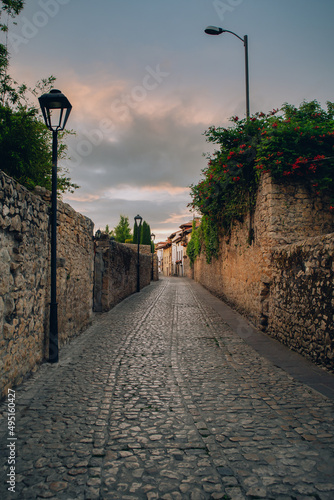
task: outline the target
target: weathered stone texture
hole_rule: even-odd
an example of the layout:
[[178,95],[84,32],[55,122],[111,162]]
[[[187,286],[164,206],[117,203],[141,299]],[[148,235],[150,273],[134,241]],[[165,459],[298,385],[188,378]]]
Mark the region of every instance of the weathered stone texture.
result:
[[59,317],[59,337],[62,344],[69,338],[78,334],[90,323],[92,317],[93,301],[94,248],[93,235],[94,224],[91,220],[76,212],[67,204],[59,203],[58,251],[57,268],[58,303]]
[[[328,303],[328,296],[332,297],[333,289],[333,281],[329,274],[329,269],[323,265],[327,260],[319,255],[327,255],[331,239],[325,235],[334,231],[334,217],[327,201],[311,196],[303,186],[287,186],[274,183],[269,174],[265,174],[260,183],[255,211],[251,222],[254,233],[254,241],[249,245],[249,233],[250,219],[248,214],[243,223],[235,223],[230,236],[221,239],[219,257],[207,265],[204,254],[197,258],[194,267],[194,278],[216,295],[224,299],[246,315],[259,327],[265,330],[269,327],[268,332],[293,348],[306,353],[313,351],[312,358],[330,365],[328,352],[333,352],[333,345],[329,340],[330,335],[329,324],[314,311],[319,311],[319,304]],[[297,285],[302,283],[301,274],[295,273],[295,267],[292,266],[293,258],[282,258],[287,248],[295,256],[294,243],[310,238],[307,246],[310,257],[305,260],[306,269],[312,269],[308,275],[307,286],[301,285],[300,290]],[[285,304],[289,312],[289,322],[284,326],[286,319],[280,308],[279,303]],[[311,338],[309,334],[311,326],[315,329],[316,335]],[[306,294],[302,307],[299,295]],[[292,340],[298,335],[304,339],[299,342]],[[272,255],[280,255],[280,248],[285,249],[279,259]],[[323,341],[324,335],[327,339],[325,347]],[[325,309],[329,318],[328,305]],[[321,330],[321,324],[325,330]]]
[[[41,362],[47,353],[50,277],[50,243],[49,222],[50,194],[47,190],[40,188],[33,194],[0,171],[0,365],[1,373],[0,384],[3,395],[8,387],[18,383]],[[58,202],[58,260],[59,266],[57,275],[58,295],[59,339],[61,345],[70,337],[78,333],[89,323],[92,313],[93,257],[93,223],[65,204]]]
[[279,247],[273,251],[273,277],[270,292],[268,333],[293,349],[309,357],[314,361],[334,370],[334,300],[333,296],[334,268],[333,258],[334,254],[334,233],[316,238],[310,238],[294,244]]
[[[155,281],[159,280],[158,262],[158,258],[156,254],[154,254],[153,257],[153,281]],[[152,258],[151,248],[150,245],[141,245],[140,243],[139,248],[140,253],[147,255],[151,255],[151,260]],[[132,244],[126,243],[125,246],[132,249],[133,251],[137,252],[137,244]],[[152,260],[151,261],[151,267],[152,265]]]
[[[101,239],[96,242],[95,257],[94,309],[95,312],[105,312],[109,310],[125,298],[133,293],[137,291],[137,245],[127,245],[115,242],[108,239]],[[139,261],[140,263],[140,288],[147,286],[151,282],[152,264],[152,260],[151,253],[148,251],[150,247],[145,245],[140,245]]]
[[1,386],[5,391],[9,383],[19,383],[25,374],[32,370],[36,364],[42,361],[44,354],[44,331],[46,300],[47,274],[49,246],[48,229],[48,207],[44,202],[0,171],[0,333],[0,352]]

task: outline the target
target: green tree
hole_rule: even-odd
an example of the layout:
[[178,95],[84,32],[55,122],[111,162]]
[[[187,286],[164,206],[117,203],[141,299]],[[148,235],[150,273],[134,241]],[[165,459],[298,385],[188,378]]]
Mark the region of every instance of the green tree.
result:
[[[8,39],[9,20],[10,18],[14,19],[20,13],[24,6],[24,0],[2,0],[0,7],[0,29],[5,35],[5,43],[0,43],[0,86],[1,104],[4,105],[5,101],[5,97],[7,93],[11,94],[13,99],[16,100],[19,95],[13,85],[15,83],[7,73],[9,64]],[[7,16],[7,21],[3,23],[3,14]]]
[[151,245],[151,232],[150,227],[146,221],[144,221],[142,225],[141,236],[140,243],[144,245]]
[[118,224],[114,229],[113,233],[115,237],[116,241],[123,243],[124,243],[126,239],[130,239],[131,237],[131,232],[129,223],[129,219],[127,216],[121,215],[120,216],[120,220]]
[[114,231],[110,229],[108,223],[105,227],[105,230],[104,228],[103,233],[107,234],[108,236],[113,237],[114,235]]
[[[35,106],[38,96],[45,92],[49,92],[56,78],[51,76],[38,82],[34,89],[28,89],[24,83],[20,85],[12,79],[8,73],[9,61],[9,55],[7,45],[7,38],[9,18],[14,18],[23,10],[24,2],[19,0],[2,0],[0,4],[0,30],[6,34],[6,43],[0,43],[0,145],[1,169],[29,189],[33,189],[37,185],[51,189],[52,154],[52,135],[45,126],[39,107]],[[79,187],[71,181],[67,171],[61,165],[61,160],[66,159],[67,146],[63,143],[64,137],[71,132],[63,131],[58,134],[58,192],[72,191]],[[2,14],[7,14],[7,23],[2,22]],[[29,94],[35,99],[33,105],[29,100]]]
[[[51,189],[52,153],[52,135],[38,117],[38,112],[35,108],[28,109],[20,107],[16,112],[7,106],[0,106],[0,147],[1,169],[10,176],[29,189],[33,189],[37,185]],[[65,171],[60,168],[58,174],[58,191],[63,192],[68,191],[72,192],[77,186],[71,182]],[[58,153],[60,160],[64,157],[66,147],[60,143]],[[59,133],[60,138],[63,137],[63,133]]]
[[136,223],[134,223],[133,232],[133,243],[136,244],[138,243],[138,233],[139,231]]

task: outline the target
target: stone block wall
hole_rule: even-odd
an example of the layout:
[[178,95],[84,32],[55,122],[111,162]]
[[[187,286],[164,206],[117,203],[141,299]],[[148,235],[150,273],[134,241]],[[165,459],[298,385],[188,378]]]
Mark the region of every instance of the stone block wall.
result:
[[[243,223],[235,223],[230,236],[221,238],[218,259],[214,259],[207,265],[205,255],[201,254],[196,260],[194,267],[194,279],[202,284],[214,294],[222,298],[251,319],[255,325],[289,344],[294,349],[299,347],[286,339],[287,329],[284,334],[279,328],[281,313],[278,305],[283,299],[288,303],[290,299],[288,290],[292,290],[294,278],[293,268],[290,272],[289,278],[292,283],[288,284],[286,280],[279,281],[277,276],[288,272],[286,267],[279,268],[284,260],[273,258],[281,247],[290,246],[308,238],[320,238],[316,247],[309,252],[321,252],[320,247],[323,243],[321,238],[334,231],[334,216],[329,209],[329,201],[312,196],[302,185],[288,186],[274,183],[268,173],[264,174],[260,182],[255,210],[252,219],[247,215]],[[298,317],[302,314],[299,308],[299,302],[296,298],[289,310],[292,316]],[[324,296],[326,286],[310,287],[319,291],[318,302],[327,301]],[[314,279],[319,279],[322,284],[322,267],[314,267]],[[250,224],[254,231],[254,241],[250,245],[248,241]],[[293,326],[290,319],[292,337],[298,323]],[[317,352],[323,348],[319,345],[316,350],[311,345],[310,350]],[[309,296],[307,300],[315,302],[317,298]],[[300,335],[308,336],[306,328]],[[329,292],[333,294],[333,281]],[[289,266],[290,261],[286,259],[285,266]],[[312,356],[320,360],[320,354]],[[274,275],[277,285],[273,285]],[[312,262],[320,262],[314,258]],[[327,336],[327,346],[329,341]]]
[[[137,245],[127,245],[101,238],[96,242],[95,255],[94,299],[94,311],[99,312],[104,312],[108,311],[118,303],[128,296],[137,291]],[[152,269],[152,260],[151,253],[147,251],[146,245],[140,245],[140,252],[139,256],[140,268],[140,289],[150,284]]]
[[[44,189],[37,189],[34,194],[0,171],[0,374],[0,385],[3,396],[8,387],[17,384],[46,357],[48,352],[50,272],[50,231],[49,225],[50,193]],[[59,202],[58,207],[57,261],[58,315],[59,340],[61,345],[88,325],[92,316],[93,260],[93,224],[90,220],[74,211],[70,206]]]
[[[158,263],[158,258],[156,254],[154,254],[153,257],[153,281],[155,281],[159,280]],[[141,245],[140,243],[139,247],[140,253],[147,255],[150,255],[152,260],[151,245]],[[133,249],[132,250],[136,252],[137,252],[137,244],[131,244],[127,243],[123,245]],[[152,265],[152,261],[151,260],[151,263]]]
[[270,272],[269,268],[270,260],[269,254],[263,250],[259,244],[247,245],[249,231],[247,225],[237,224],[229,239],[223,238],[220,245],[220,251],[218,259],[212,259],[211,263],[207,264],[205,255],[201,254],[199,258],[196,259],[194,267],[194,279],[199,282],[214,294],[221,298],[241,312],[250,317],[255,323],[259,322],[262,310],[260,300],[260,295],[265,283],[269,280]]
[[58,202],[58,229],[57,236],[58,240],[57,251],[57,285],[58,319],[59,340],[61,345],[65,343],[72,337],[78,334],[91,323],[93,311],[93,287],[94,265],[94,250],[93,233],[94,225],[91,220],[75,211],[70,205]]
[[334,233],[328,235],[305,239],[294,244],[277,247],[273,253],[273,276],[271,284],[268,305],[268,328],[267,333],[316,362],[334,370],[334,298],[333,294],[334,274]]
[[185,254],[183,258],[184,260],[184,276],[185,276],[191,279],[194,279],[194,270],[193,266],[191,266],[189,257]]
[[49,252],[48,223],[48,207],[43,201],[21,186],[0,171],[0,328],[0,376],[2,395],[10,384],[20,382],[25,374],[31,371],[44,358],[45,338],[44,334],[47,299],[48,263],[47,257]]

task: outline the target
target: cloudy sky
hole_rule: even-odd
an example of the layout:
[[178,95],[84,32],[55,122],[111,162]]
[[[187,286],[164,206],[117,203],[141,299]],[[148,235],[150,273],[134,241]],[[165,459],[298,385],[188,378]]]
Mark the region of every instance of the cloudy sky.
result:
[[187,207],[189,200],[189,184],[198,182],[207,162],[203,154],[211,150],[202,133],[212,125],[228,125],[228,120],[232,115],[245,116],[244,48],[242,42],[232,35],[209,36],[204,33],[206,25],[217,25],[236,33],[242,38],[247,33],[249,42],[250,92],[250,113],[273,110],[286,102],[298,105],[304,100],[317,99],[324,107],[327,100],[334,100],[334,30],[334,0],[94,0],[26,0],[24,9],[17,20],[17,25],[10,28],[11,73],[18,81],[33,85],[38,80],[52,74],[57,77],[56,85],[68,98],[73,106],[68,124],[77,134],[68,140],[71,159],[65,163],[73,181],[82,187],[72,194],[63,199],[95,222],[95,229],[117,225],[121,214],[128,216],[132,227],[134,216],[138,213],[149,223],[157,241],[163,240],[181,224],[193,218]]

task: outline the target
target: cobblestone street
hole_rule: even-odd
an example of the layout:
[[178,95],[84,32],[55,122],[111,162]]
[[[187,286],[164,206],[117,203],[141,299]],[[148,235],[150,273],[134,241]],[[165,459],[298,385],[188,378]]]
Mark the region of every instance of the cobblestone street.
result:
[[16,389],[16,434],[15,494],[8,490],[8,430],[6,406],[2,404],[1,438],[2,442],[1,499],[149,499],[177,500],[182,499],[307,499],[334,500],[334,441],[333,400],[303,383],[262,355],[247,342],[245,328],[232,328],[210,304],[210,294],[189,279],[169,278],[152,283],[138,294],[132,295],[109,312],[96,316],[92,326],[60,351],[59,365],[44,364],[35,375]]

